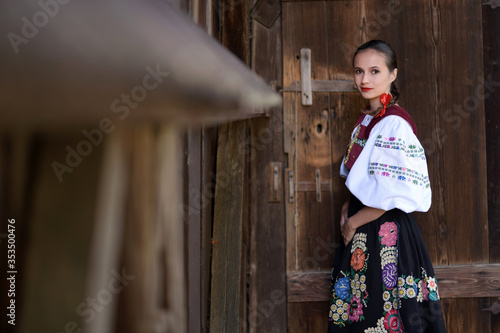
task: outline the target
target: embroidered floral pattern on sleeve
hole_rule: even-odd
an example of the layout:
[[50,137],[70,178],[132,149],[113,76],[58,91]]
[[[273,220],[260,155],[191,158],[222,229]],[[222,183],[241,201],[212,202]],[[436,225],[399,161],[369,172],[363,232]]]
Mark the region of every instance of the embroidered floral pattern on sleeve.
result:
[[426,160],[424,149],[421,145],[412,144],[406,145],[405,141],[401,138],[391,137],[387,137],[380,135],[378,135],[374,145],[376,147],[388,149],[393,149],[403,151],[406,155],[406,157],[412,157],[419,158],[423,160]]
[[381,226],[378,234],[381,248],[381,261],[383,280],[383,291],[382,298],[384,302],[383,309],[383,317],[377,321],[377,326],[365,329],[363,333],[403,333],[403,325],[398,311],[401,307],[401,300],[417,298],[417,302],[422,302],[431,300],[436,301],[440,299],[435,277],[429,277],[422,267],[422,278],[416,278],[412,275],[405,276],[405,275],[398,276],[397,264],[398,252],[398,237],[399,227],[396,222],[385,222]]
[[397,166],[390,165],[382,163],[370,163],[368,167],[369,175],[379,176],[384,177],[395,179],[426,188],[430,187],[430,183],[428,175],[424,175],[414,170],[405,167]]
[[353,238],[353,243],[351,249],[350,271],[340,272],[343,277],[337,278],[334,284],[332,299],[329,314],[329,320],[342,327],[350,323],[364,320],[363,310],[367,307],[369,298],[366,288],[366,278],[365,274],[367,269],[369,255],[366,247],[367,233],[356,233]]

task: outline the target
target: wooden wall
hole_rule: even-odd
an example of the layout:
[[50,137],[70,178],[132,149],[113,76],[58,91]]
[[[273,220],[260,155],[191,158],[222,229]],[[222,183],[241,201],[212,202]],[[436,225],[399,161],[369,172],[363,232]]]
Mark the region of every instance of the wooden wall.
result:
[[[496,263],[498,237],[497,170],[498,140],[494,139],[498,131],[497,102],[496,93],[483,98],[483,89],[496,89],[495,84],[483,85],[482,80],[498,82],[497,14],[492,8],[474,0],[437,2],[417,1],[403,3],[396,1],[282,1],[280,7],[269,1],[265,15],[257,9],[265,7],[259,0],[248,6],[251,15],[252,39],[251,66],[271,84],[284,88],[300,80],[300,48],[312,49],[312,80],[351,79],[351,56],[357,46],[368,39],[383,39],[390,42],[398,54],[399,66],[400,104],[411,113],[419,129],[419,136],[427,151],[433,191],[433,205],[429,213],[416,214],[435,267]],[[314,92],[312,106],[302,106],[297,92],[284,92],[284,109],[270,111],[270,119],[253,120],[247,132],[251,154],[250,199],[250,231],[249,310],[258,309],[266,303],[265,291],[283,291],[283,273],[288,271],[286,316],[281,302],[255,327],[258,319],[250,316],[247,329],[266,332],[270,330],[296,332],[325,330],[328,303],[326,295],[316,299],[317,292],[306,290],[290,294],[290,287],[311,285],[312,289],[326,285],[328,281],[318,280],[316,276],[324,276],[331,267],[335,246],[339,236],[337,220],[341,206],[347,195],[337,171],[350,130],[363,103],[354,93]],[[458,295],[445,294],[443,305],[449,332],[498,332],[499,319],[483,309],[499,300],[474,297],[474,292]],[[264,202],[272,189],[273,167],[279,167],[279,201]],[[314,267],[310,265],[322,244],[320,236],[330,241],[326,257],[321,256]],[[313,184],[315,169],[321,174],[322,202],[318,202]],[[293,170],[297,202],[289,202],[288,173]],[[258,137],[268,128],[273,128],[271,144]],[[286,269],[283,264],[281,251],[286,251]],[[280,54],[283,58],[281,72],[279,65]],[[282,224],[275,222],[285,219],[285,231]]]

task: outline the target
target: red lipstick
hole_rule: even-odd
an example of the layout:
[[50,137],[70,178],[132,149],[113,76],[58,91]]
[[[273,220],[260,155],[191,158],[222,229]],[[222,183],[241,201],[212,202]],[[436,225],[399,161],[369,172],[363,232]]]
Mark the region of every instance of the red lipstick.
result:
[[371,90],[374,88],[369,88],[363,87],[360,89],[364,92],[366,92]]

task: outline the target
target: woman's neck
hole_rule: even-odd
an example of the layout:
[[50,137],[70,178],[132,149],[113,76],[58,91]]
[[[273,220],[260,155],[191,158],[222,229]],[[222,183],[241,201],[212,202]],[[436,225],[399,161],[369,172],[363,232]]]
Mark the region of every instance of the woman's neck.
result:
[[378,98],[371,99],[369,102],[370,104],[370,108],[369,112],[376,112],[376,111],[381,109],[383,106],[382,101],[381,103],[380,97],[376,97]]
[[370,103],[366,110],[365,109],[364,113],[374,117],[375,116],[382,110],[383,106],[384,105],[380,102],[380,98],[375,99],[377,100],[370,100]]

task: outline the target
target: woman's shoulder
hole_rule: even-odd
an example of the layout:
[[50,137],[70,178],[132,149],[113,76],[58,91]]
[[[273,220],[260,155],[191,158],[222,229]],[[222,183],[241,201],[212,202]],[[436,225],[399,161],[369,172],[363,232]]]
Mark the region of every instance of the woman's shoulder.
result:
[[386,109],[386,113],[384,118],[381,122],[382,127],[388,127],[394,129],[411,130],[416,136],[417,132],[416,125],[413,120],[411,116],[405,109],[398,105],[394,105]]
[[411,119],[411,116],[409,112],[404,108],[397,104],[395,104],[387,108],[386,113],[388,115],[398,115],[404,118],[408,118]]

